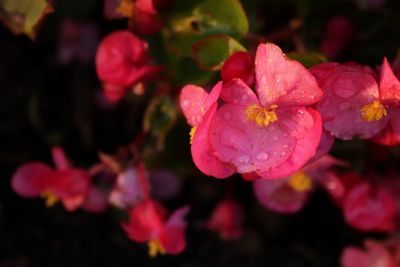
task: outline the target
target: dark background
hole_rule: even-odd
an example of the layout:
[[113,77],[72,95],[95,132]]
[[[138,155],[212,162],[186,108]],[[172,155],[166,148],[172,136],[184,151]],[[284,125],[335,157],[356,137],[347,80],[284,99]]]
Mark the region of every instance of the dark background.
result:
[[[10,190],[10,178],[17,167],[30,160],[39,160],[51,164],[49,149],[53,145],[61,145],[78,166],[88,167],[97,161],[97,151],[114,152],[121,145],[128,144],[140,129],[145,103],[130,95],[116,106],[106,107],[99,105],[96,99],[101,87],[96,76],[94,64],[81,64],[77,62],[61,66],[56,59],[60,24],[67,19],[96,22],[102,36],[113,30],[126,28],[125,22],[119,21],[110,22],[103,19],[101,0],[59,0],[56,6],[56,12],[47,17],[34,43],[25,36],[15,36],[0,25],[0,266],[202,266],[245,266],[324,267],[337,266],[341,250],[345,245],[358,244],[367,236],[352,229],[344,223],[341,212],[324,192],[317,191],[311,198],[305,209],[296,215],[285,216],[269,212],[258,205],[252,194],[251,185],[236,177],[223,181],[203,176],[195,171],[185,179],[181,196],[165,204],[173,208],[187,203],[192,206],[187,234],[187,250],[180,256],[163,256],[152,259],[147,256],[147,247],[128,240],[116,221],[114,212],[110,210],[102,214],[94,215],[80,211],[68,213],[60,206],[47,209],[41,199],[22,199]],[[261,35],[268,35],[287,27],[289,19],[301,18],[304,24],[300,32],[302,40],[310,50],[317,50],[323,34],[323,29],[328,19],[336,15],[344,15],[352,19],[358,29],[353,42],[345,48],[336,60],[341,61],[352,60],[373,66],[379,65],[384,55],[393,60],[397,52],[400,35],[400,2],[389,1],[379,10],[362,10],[351,1],[306,1],[248,1],[242,0],[251,22],[251,31]],[[216,202],[226,195],[227,191],[244,204],[246,217],[243,238],[238,241],[223,241],[215,234],[204,229],[203,222],[209,215]],[[169,154],[168,146],[163,157],[175,157],[193,168],[188,151],[187,128],[181,117],[166,141],[180,143],[183,148],[177,155]],[[334,153],[355,163],[366,158],[363,148],[356,143],[349,153],[335,147]],[[279,44],[286,50],[293,49],[292,44],[280,39]]]

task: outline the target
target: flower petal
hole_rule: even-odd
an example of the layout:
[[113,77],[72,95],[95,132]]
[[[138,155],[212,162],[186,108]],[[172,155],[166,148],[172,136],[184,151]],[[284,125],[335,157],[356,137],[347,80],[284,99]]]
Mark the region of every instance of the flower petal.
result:
[[320,83],[321,87],[324,91],[324,96],[317,105],[317,109],[323,116],[324,128],[334,136],[341,139],[347,140],[357,136],[363,139],[367,139],[378,133],[385,125],[388,117],[384,117],[380,120],[375,121],[364,121],[361,116],[361,110],[363,106],[371,103],[379,98],[378,86],[373,76],[365,69],[360,66],[354,65],[340,65],[333,69],[330,77]]
[[255,94],[242,80],[238,79],[234,79],[229,82],[225,83],[224,83],[221,94],[221,99],[228,103],[243,106],[247,106],[254,103],[258,103],[258,100]]
[[322,97],[322,92],[317,83],[315,78],[300,62],[286,58],[279,47],[271,43],[260,44],[257,49],[255,63],[257,92],[260,102],[264,107],[268,107],[273,104],[280,106],[309,105],[317,102]]
[[202,121],[198,127],[193,138],[191,149],[193,160],[195,164],[204,174],[212,176],[219,178],[226,178],[234,173],[234,168],[228,165],[223,163],[217,158],[213,149],[211,146],[209,138],[210,125],[213,118],[215,114],[217,107],[216,102],[209,110],[205,115]]
[[219,109],[214,117],[210,127],[210,139],[211,145],[214,149],[218,158],[222,161],[234,165],[239,173],[248,173],[257,170],[266,171],[280,165],[286,161],[292,153],[296,143],[294,138],[277,123],[272,123],[266,127],[260,127],[254,122],[247,120],[244,110],[244,107],[230,104],[226,104]]
[[321,118],[318,112],[312,109],[308,108],[306,111],[311,114],[314,122],[312,126],[302,138],[297,139],[294,150],[289,158],[282,164],[270,170],[262,172],[261,171],[257,171],[258,174],[264,178],[272,179],[277,178],[283,177],[291,175],[303,167],[314,154],[321,138],[322,128]]
[[222,82],[217,83],[209,94],[202,88],[194,85],[187,85],[181,90],[180,97],[180,105],[184,115],[191,126],[197,126],[201,121],[204,115],[208,110],[218,99],[220,95],[222,87]]
[[381,68],[380,81],[380,95],[381,99],[385,104],[390,105],[394,105],[398,106],[400,103],[400,82],[395,75],[391,67],[386,58],[385,57]]
[[272,180],[266,179],[259,179],[253,182],[253,189],[256,197],[260,204],[266,208],[277,212],[284,213],[294,213],[298,211],[303,207],[305,203],[308,198],[308,192],[300,192],[296,191],[287,184],[288,178],[283,178],[281,179]]
[[40,195],[45,188],[46,182],[53,171],[46,165],[42,163],[38,162],[33,162],[22,165],[13,176],[11,180],[11,185],[14,191],[19,195],[26,197],[36,197]]

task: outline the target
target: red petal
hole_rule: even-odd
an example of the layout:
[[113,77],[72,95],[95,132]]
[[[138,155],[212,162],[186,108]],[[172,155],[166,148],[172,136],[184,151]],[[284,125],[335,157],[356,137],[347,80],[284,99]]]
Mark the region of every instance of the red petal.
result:
[[211,145],[214,149],[217,157],[222,161],[234,165],[239,173],[246,173],[256,171],[266,171],[275,167],[286,161],[292,153],[295,145],[295,138],[290,135],[279,123],[272,123],[267,127],[260,127],[254,122],[248,121],[245,116],[244,107],[230,104],[226,104],[219,109],[214,117],[210,127],[210,139]]
[[291,155],[284,163],[269,170],[263,172],[257,171],[258,174],[264,178],[272,179],[277,178],[283,177],[291,175],[303,167],[307,162],[314,154],[319,143],[321,137],[322,129],[322,125],[321,118],[318,112],[312,109],[308,108],[306,112],[310,113],[313,119],[314,123],[312,126],[302,138],[297,139],[294,150]]
[[288,178],[283,178],[274,180],[260,179],[253,182],[253,189],[256,197],[260,204],[266,208],[277,212],[284,213],[294,213],[298,211],[303,207],[305,203],[308,198],[308,192],[300,192],[296,191],[287,185]]
[[243,106],[247,106],[251,104],[256,103],[258,104],[258,100],[255,94],[242,80],[238,79],[234,79],[229,82],[225,83],[224,83],[221,94],[221,99],[228,103]]
[[226,178],[234,173],[234,169],[226,164],[222,163],[216,156],[214,151],[210,143],[209,137],[210,125],[215,114],[217,107],[216,102],[209,110],[205,115],[200,125],[198,126],[192,142],[191,151],[194,163],[201,171],[207,175],[213,176],[219,178]]
[[319,87],[315,78],[302,64],[297,61],[286,58],[279,47],[271,43],[267,43],[258,45],[255,62],[257,92],[260,102],[265,107],[269,107],[272,103],[281,106],[309,105],[317,102],[322,97],[322,92]]
[[40,195],[47,186],[47,182],[49,178],[53,171],[46,165],[42,163],[38,162],[33,162],[22,165],[20,168],[19,167],[13,176],[11,181],[11,185],[14,191],[18,194],[24,197],[36,197]]
[[384,58],[384,59],[381,70],[380,79],[380,97],[383,102],[388,105],[396,105],[396,106],[400,104],[400,82],[395,75],[391,67],[386,58]]
[[202,120],[204,115],[214,103],[216,103],[221,93],[222,86],[222,82],[217,83],[209,94],[202,88],[194,85],[186,85],[182,90],[180,96],[180,105],[183,112],[188,122],[192,126],[197,126]]

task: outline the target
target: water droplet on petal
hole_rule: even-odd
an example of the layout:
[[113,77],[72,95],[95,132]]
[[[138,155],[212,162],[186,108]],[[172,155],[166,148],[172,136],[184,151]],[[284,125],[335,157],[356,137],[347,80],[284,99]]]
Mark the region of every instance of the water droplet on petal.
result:
[[286,145],[285,143],[282,147],[284,148],[282,149],[287,149],[288,147],[287,143]]
[[250,159],[249,156],[245,155],[245,156],[240,157],[238,160],[240,164],[247,164],[248,163]]
[[346,102],[342,102],[344,103],[339,104],[338,109],[341,111],[345,111],[349,109],[351,105],[349,104],[351,103]]
[[196,118],[198,123],[200,123],[202,119],[202,116],[200,115],[199,114]]
[[256,160],[264,161],[268,159],[269,157],[267,153],[263,152],[262,152],[258,154],[256,158],[258,159]]
[[279,136],[274,136],[273,139],[274,141],[278,141],[279,140]]
[[287,152],[283,151],[279,154],[283,157],[287,154],[285,153]]
[[188,100],[184,100],[182,104],[185,108],[186,107],[189,105],[189,101]]
[[248,100],[248,96],[247,95],[243,95],[242,100],[242,102],[246,102]]
[[196,104],[197,106],[201,106],[201,105],[200,101],[197,101]]

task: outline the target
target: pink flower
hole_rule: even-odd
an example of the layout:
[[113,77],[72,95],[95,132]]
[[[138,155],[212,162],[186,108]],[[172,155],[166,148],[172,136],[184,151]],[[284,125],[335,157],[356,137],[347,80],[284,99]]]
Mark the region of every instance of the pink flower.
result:
[[75,210],[81,206],[85,200],[88,193],[90,181],[90,177],[87,171],[83,169],[75,168],[71,167],[69,162],[61,148],[55,147],[52,149],[53,157],[57,169],[54,170],[45,164],[38,162],[30,162],[25,164],[18,168],[11,180],[11,184],[14,191],[21,196],[29,198],[40,196],[46,198],[46,206],[52,206],[59,201],[61,201],[67,211],[71,211]]
[[347,247],[343,250],[341,258],[341,266],[344,267],[397,267],[400,262],[395,262],[393,257],[390,252],[384,243],[377,242],[372,240],[365,240],[364,245],[365,249],[361,249],[356,247]]
[[313,76],[299,62],[288,59],[276,45],[268,43],[258,46],[255,62],[257,95],[240,79],[235,79],[223,85],[221,99],[226,103],[217,109],[216,104],[210,108],[198,126],[193,138],[192,149],[192,155],[197,167],[205,174],[221,178],[227,177],[235,171],[242,174],[255,172],[260,176],[266,178],[277,178],[290,175],[297,171],[313,156],[319,143],[322,129],[320,116],[318,112],[305,106],[316,103],[322,94]]
[[243,214],[243,210],[241,204],[233,200],[229,199],[226,199],[218,203],[218,204],[213,211],[207,223],[207,228],[212,231],[218,232],[223,239],[236,239],[240,238],[242,234]]
[[388,122],[386,126],[382,131],[372,138],[372,140],[378,143],[386,145],[396,145],[400,144],[400,82],[395,75],[393,71],[386,58],[385,57],[381,68],[380,79],[380,102],[384,105],[387,112]]
[[134,31],[140,34],[145,35],[150,35],[160,31],[163,25],[157,13],[156,6],[156,2],[161,2],[154,0],[136,0],[133,6],[133,10],[130,22],[130,28]]
[[344,188],[338,177],[332,169],[335,166],[347,166],[346,162],[341,161],[329,156],[324,156],[318,160],[306,165],[302,170],[291,176],[285,178],[272,180],[266,179],[259,179],[253,182],[253,189],[256,197],[260,204],[266,208],[281,213],[295,213],[302,209],[307,201],[310,193],[315,183],[319,184],[332,196],[336,198],[341,197],[344,193]]
[[167,218],[167,210],[158,203],[152,200],[148,199],[143,201],[129,211],[129,222],[121,224],[130,239],[137,242],[147,242],[149,247],[149,255],[153,257],[159,253],[162,254],[173,254],[173,255],[181,253],[186,248],[185,235],[186,224],[183,219],[189,211],[189,207],[184,207],[177,210]]
[[144,167],[139,165],[135,168],[131,167],[122,172],[118,174],[116,182],[110,194],[109,198],[109,202],[115,206],[122,209],[137,205],[139,203],[148,196],[149,192],[148,176],[147,172]]
[[116,101],[123,97],[127,89],[133,86],[142,80],[148,75],[154,73],[159,67],[148,66],[148,44],[128,31],[120,30],[122,31],[116,31],[110,34],[103,39],[98,48],[96,56],[96,66],[98,77],[102,81],[105,94],[111,102]]
[[224,178],[233,174],[234,172],[234,168],[228,164],[223,163],[216,157],[209,141],[209,132],[211,120],[215,114],[217,107],[217,101],[219,98],[222,88],[222,82],[219,82],[212,90],[209,94],[200,87],[193,85],[188,85],[183,88],[180,95],[180,106],[188,122],[192,127],[191,134],[191,150],[194,163],[201,171],[208,175],[212,175],[218,178]]
[[[315,76],[324,92],[322,99],[317,105],[317,109],[322,115],[324,129],[331,133],[335,137],[345,140],[358,136],[363,139],[368,139],[380,132],[385,126],[387,122],[387,112],[385,106],[380,102],[379,87],[375,79],[376,74],[370,68],[350,63],[345,64],[331,63],[322,63],[310,69]],[[384,86],[381,81],[380,87]]]
[[352,226],[363,231],[381,231],[385,232],[394,230],[396,226],[395,222],[396,218],[396,201],[393,195],[387,190],[383,188],[377,188],[366,182],[360,182],[352,187],[346,194],[342,202],[344,215],[347,222]]
[[106,211],[108,207],[108,204],[109,192],[96,187],[97,186],[91,186],[84,202],[81,208],[86,211],[93,213],[100,213]]

